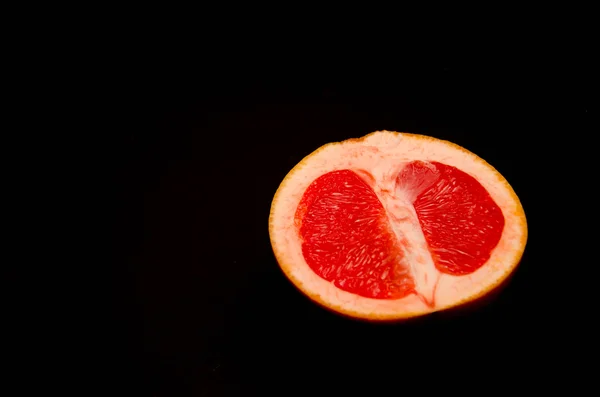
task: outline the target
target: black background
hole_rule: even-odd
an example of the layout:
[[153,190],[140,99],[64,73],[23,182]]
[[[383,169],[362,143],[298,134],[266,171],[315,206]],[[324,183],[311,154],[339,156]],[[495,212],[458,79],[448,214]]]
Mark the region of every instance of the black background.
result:
[[[547,203],[540,205],[540,197],[560,171],[560,166],[545,173],[543,164],[557,147],[553,137],[567,129],[581,131],[587,128],[587,73],[572,66],[569,71],[520,56],[465,59],[458,55],[442,55],[430,61],[389,61],[376,57],[359,64],[352,58],[275,56],[257,63],[260,55],[233,57],[192,63],[171,53],[150,56],[117,70],[121,84],[114,96],[114,108],[121,118],[114,159],[117,208],[114,219],[114,323],[111,327],[110,371],[120,384],[126,384],[132,392],[150,396],[201,395],[205,396],[319,393],[323,388],[342,394],[366,387],[397,393],[404,388],[448,386],[474,378],[500,387],[508,372],[515,383],[518,376],[530,377],[531,367],[542,373],[541,365],[557,354],[557,345],[547,349],[559,325],[551,314],[567,303],[554,298],[551,309],[544,297],[556,293],[562,263],[559,255],[546,249],[554,243],[548,232]],[[283,276],[272,254],[268,233],[268,217],[272,197],[282,179],[298,161],[325,143],[357,137],[382,129],[423,134],[452,141],[483,157],[504,175],[521,199],[528,219],[530,236],[523,260],[509,285],[495,302],[473,313],[451,318],[435,316],[410,324],[376,325],[349,320],[324,311],[302,296]]]

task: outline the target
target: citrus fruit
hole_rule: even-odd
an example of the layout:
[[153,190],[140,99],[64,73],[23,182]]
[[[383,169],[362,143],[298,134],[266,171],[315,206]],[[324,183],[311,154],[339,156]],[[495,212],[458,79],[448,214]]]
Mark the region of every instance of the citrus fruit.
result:
[[307,156],[291,170],[279,186],[272,202],[269,223],[270,240],[277,262],[289,280],[310,299],[337,313],[368,320],[400,320],[457,307],[486,295],[502,283],[519,264],[527,239],[527,225],[522,205],[510,185],[498,171],[476,155],[453,143],[421,135],[383,131],[377,131],[362,138],[327,144]]

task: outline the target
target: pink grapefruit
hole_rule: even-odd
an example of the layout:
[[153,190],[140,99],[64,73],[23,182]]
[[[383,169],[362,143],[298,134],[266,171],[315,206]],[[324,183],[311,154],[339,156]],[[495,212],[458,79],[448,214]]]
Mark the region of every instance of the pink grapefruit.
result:
[[516,194],[502,175],[478,156],[453,143],[421,135],[383,131],[378,131],[361,138],[326,144],[305,158],[291,170],[282,182],[273,199],[269,222],[269,231],[274,254],[283,272],[296,287],[315,302],[340,314],[367,320],[401,320],[458,307],[487,295],[502,283],[517,267],[526,245],[527,225],[523,208]]

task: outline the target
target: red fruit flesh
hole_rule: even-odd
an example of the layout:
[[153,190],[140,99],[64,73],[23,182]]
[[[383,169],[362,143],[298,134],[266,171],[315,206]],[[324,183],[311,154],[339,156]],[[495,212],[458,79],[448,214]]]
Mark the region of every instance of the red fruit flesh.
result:
[[[295,223],[302,241],[302,252],[306,262],[315,273],[345,291],[365,297],[379,299],[398,299],[415,292],[415,282],[403,254],[406,244],[400,242],[392,229],[385,209],[371,186],[351,170],[341,170],[327,173],[316,179],[305,191],[295,214]],[[396,192],[412,202],[435,265],[439,272],[456,276],[471,274],[487,262],[493,249],[499,242],[504,225],[502,212],[485,189],[476,179],[454,167],[436,162],[413,161],[403,168],[396,180]]]
[[505,221],[501,210],[481,184],[473,177],[454,167],[437,162],[428,162],[414,161],[407,165],[398,176],[397,185],[400,190],[410,190],[416,212],[436,267],[442,273],[453,275],[464,275],[471,274],[486,263],[501,237]]
[[302,252],[307,263],[316,274],[343,290],[365,297],[380,299],[400,299],[414,290],[414,281],[410,275],[408,267],[402,260],[403,252],[388,222],[385,210],[372,188],[351,170],[341,170],[325,174],[315,180],[305,192],[295,215],[296,224],[302,239]]

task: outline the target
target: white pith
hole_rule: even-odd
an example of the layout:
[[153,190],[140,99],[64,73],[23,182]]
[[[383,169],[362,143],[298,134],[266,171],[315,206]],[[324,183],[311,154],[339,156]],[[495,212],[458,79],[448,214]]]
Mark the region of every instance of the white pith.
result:
[[[382,131],[368,135],[363,141],[352,140],[326,146],[310,155],[310,159],[294,168],[281,185],[275,197],[270,219],[270,231],[272,246],[280,266],[297,287],[312,298],[333,309],[355,316],[367,318],[400,318],[444,309],[472,299],[501,282],[511,272],[518,262],[522,253],[527,231],[524,222],[522,207],[509,185],[492,167],[473,154],[447,142],[405,134]],[[390,223],[398,236],[402,236],[410,243],[405,253],[420,295],[412,295],[396,300],[383,300],[366,298],[342,290],[315,274],[305,262],[301,249],[301,242],[294,226],[294,216],[299,202],[308,186],[318,177],[328,172],[342,169],[363,170],[374,176],[374,183],[370,183],[387,212]],[[395,191],[396,176],[405,164],[413,160],[436,161],[456,167],[476,178],[488,192],[502,211],[505,219],[505,225],[500,241],[486,264],[474,273],[464,276],[452,276],[439,273],[434,265],[410,199],[400,191]]]

